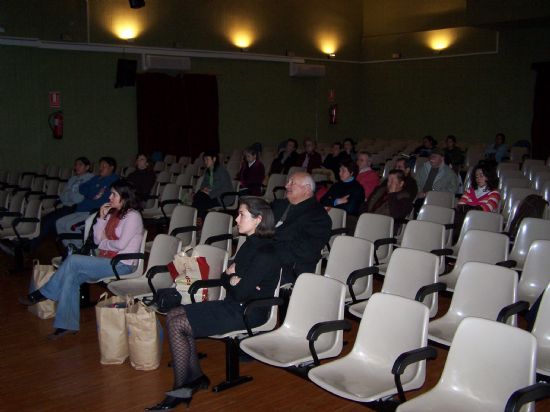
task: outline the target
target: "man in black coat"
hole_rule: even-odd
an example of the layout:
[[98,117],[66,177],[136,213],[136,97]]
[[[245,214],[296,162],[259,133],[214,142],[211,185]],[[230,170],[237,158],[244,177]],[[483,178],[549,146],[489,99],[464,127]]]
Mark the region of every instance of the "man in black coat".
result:
[[282,283],[293,283],[300,274],[306,272],[314,272],[317,263],[321,256],[321,251],[330,238],[331,226],[331,220],[324,208],[315,200],[315,183],[310,175],[304,172],[299,172],[291,175],[286,185],[286,199],[273,201],[272,207],[277,224],[275,236],[277,254],[281,261],[283,272]]

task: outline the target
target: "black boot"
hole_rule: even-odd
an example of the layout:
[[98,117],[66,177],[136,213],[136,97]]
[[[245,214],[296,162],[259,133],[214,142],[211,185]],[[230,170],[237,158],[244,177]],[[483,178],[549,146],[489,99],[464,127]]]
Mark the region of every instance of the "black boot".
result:
[[22,296],[18,298],[19,303],[26,306],[31,306],[37,303],[47,299],[39,290],[37,290],[26,296]]
[[161,411],[170,410],[174,408],[180,404],[185,403],[188,407],[192,398],[178,398],[170,396],[167,396],[163,401],[151,407],[145,408],[145,411]]

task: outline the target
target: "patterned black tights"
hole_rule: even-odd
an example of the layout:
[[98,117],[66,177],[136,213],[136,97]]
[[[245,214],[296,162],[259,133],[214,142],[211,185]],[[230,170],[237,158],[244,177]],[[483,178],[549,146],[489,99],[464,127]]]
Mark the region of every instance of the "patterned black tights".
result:
[[195,340],[184,306],[181,306],[168,312],[166,324],[169,338],[170,347],[172,355],[172,365],[174,373],[174,389],[179,388],[192,381],[200,377],[203,373],[201,369],[196,351]]

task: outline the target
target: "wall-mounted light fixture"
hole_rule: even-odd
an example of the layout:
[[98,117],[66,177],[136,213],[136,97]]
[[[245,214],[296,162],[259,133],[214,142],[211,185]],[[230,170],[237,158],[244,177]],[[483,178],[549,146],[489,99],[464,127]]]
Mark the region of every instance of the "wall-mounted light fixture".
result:
[[129,0],[129,4],[131,8],[136,9],[141,8],[145,6],[145,0]]
[[242,51],[247,51],[253,41],[253,35],[250,30],[242,29],[238,29],[233,31],[231,35],[231,39],[232,43]]
[[334,59],[336,56],[336,54],[334,53],[328,53],[327,56],[328,59]]
[[322,32],[317,35],[317,44],[320,50],[329,58],[333,58],[336,56],[336,52],[338,48],[338,36],[334,33],[326,32]]
[[427,44],[435,53],[439,53],[444,50],[450,47],[456,40],[456,32],[451,29],[444,29],[442,30],[435,30],[427,32],[426,36],[426,40]]

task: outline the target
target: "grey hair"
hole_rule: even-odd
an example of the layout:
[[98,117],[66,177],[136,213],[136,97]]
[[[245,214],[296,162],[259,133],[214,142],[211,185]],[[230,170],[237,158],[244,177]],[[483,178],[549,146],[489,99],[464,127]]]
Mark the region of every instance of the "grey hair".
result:
[[312,193],[315,193],[316,188],[316,184],[312,176],[308,173],[304,174],[304,183],[305,185],[309,185],[312,191]]

